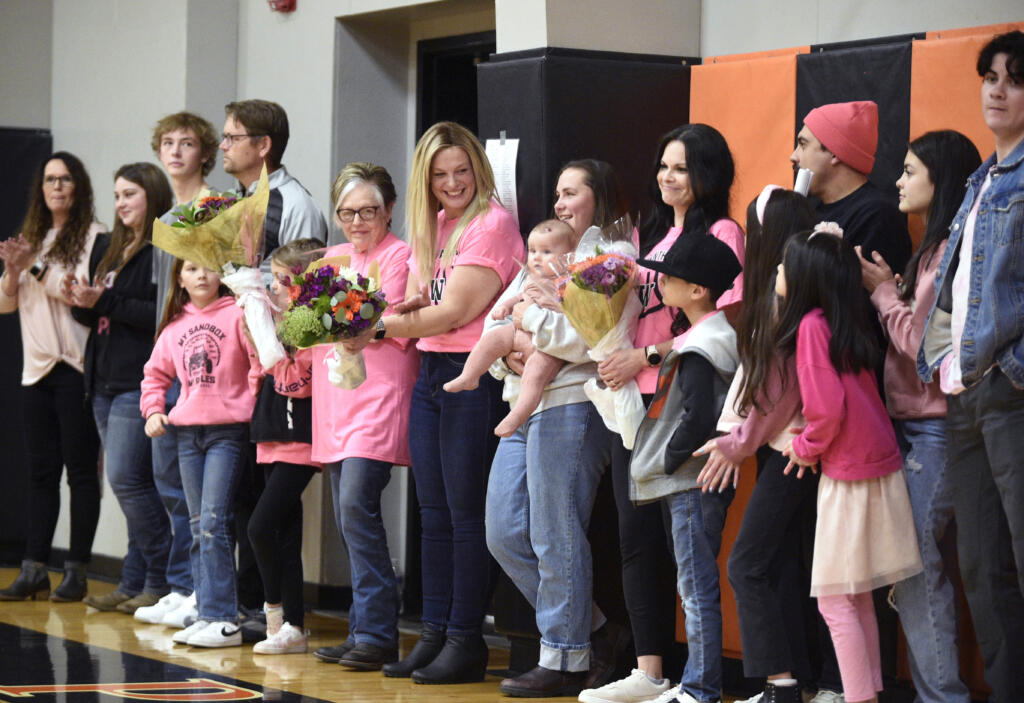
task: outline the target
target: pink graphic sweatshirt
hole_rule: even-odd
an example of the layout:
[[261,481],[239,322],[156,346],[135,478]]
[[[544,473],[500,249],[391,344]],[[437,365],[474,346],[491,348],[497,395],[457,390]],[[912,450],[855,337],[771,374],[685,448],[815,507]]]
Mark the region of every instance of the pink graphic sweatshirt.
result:
[[165,394],[175,376],[181,381],[181,392],[178,402],[169,414],[169,423],[176,425],[209,425],[250,422],[256,399],[250,389],[250,376],[259,377],[262,372],[251,345],[244,331],[243,313],[231,296],[223,296],[201,310],[188,302],[181,314],[161,332],[149,361],[145,364],[140,406],[143,417],[147,418],[155,412],[164,412]]

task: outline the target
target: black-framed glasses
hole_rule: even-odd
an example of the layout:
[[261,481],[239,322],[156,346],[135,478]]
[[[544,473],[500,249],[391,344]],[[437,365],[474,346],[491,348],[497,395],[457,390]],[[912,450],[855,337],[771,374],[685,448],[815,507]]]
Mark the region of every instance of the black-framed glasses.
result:
[[267,136],[266,134],[248,134],[244,133],[240,134],[236,134],[222,133],[220,143],[227,141],[229,146],[233,146],[236,141],[243,138],[257,138]]
[[58,176],[52,175],[44,177],[43,184],[54,188],[59,182],[64,187],[72,185],[74,181],[72,176],[68,174]]
[[356,210],[350,209],[344,209],[340,208],[336,210],[336,214],[341,222],[346,223],[350,223],[354,220],[357,213],[360,220],[364,222],[368,221],[376,217],[377,213],[381,206],[367,206]]

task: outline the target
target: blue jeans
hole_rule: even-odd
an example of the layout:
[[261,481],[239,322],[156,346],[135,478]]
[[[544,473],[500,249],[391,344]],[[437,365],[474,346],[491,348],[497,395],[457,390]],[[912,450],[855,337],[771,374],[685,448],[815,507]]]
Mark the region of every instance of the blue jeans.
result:
[[151,444],[144,431],[145,423],[139,412],[141,391],[136,390],[115,395],[96,393],[93,398],[93,413],[104,450],[107,477],[126,519],[128,535],[128,546],[118,590],[133,597],[143,591],[161,596],[167,593],[166,569],[170,544],[169,521],[154,484],[151,459]]
[[488,547],[505,572],[534,608],[541,641],[539,665],[559,671],[586,671],[589,666],[593,579],[591,552],[587,534],[591,513],[601,476],[611,457],[611,443],[608,431],[592,403],[583,402],[553,407],[531,416],[514,434],[501,440],[492,466],[487,495],[486,522]]
[[[152,439],[152,458],[154,483],[169,517],[172,534],[166,570],[166,581],[174,592],[187,596],[195,590],[192,577],[193,567],[190,561],[192,538],[189,522],[189,513],[182,484],[178,462],[177,429],[174,425],[165,425],[166,434]],[[173,408],[180,394],[180,382],[175,379],[166,395],[166,412]]]
[[399,595],[395,573],[390,558],[381,511],[381,495],[390,480],[392,464],[388,462],[355,457],[328,464],[333,495],[334,511],[337,528],[348,550],[353,593],[349,619],[350,641],[390,648],[397,646]]
[[952,578],[956,570],[951,561],[955,548],[952,532],[948,530],[953,521],[952,491],[946,468],[946,418],[914,420],[896,421],[896,428],[904,463],[907,484],[924,571],[894,585],[894,599],[908,644],[908,659],[919,703],[970,703],[969,691],[960,678],[957,642],[957,617]]
[[722,680],[722,622],[717,558],[728,507],[734,496],[733,488],[722,493],[713,492],[703,493],[698,489],[687,490],[665,497],[672,520],[672,535],[677,567],[677,585],[683,608],[688,647],[688,655],[680,687],[700,702],[720,700]]
[[468,353],[424,352],[421,356],[419,374],[414,388],[410,406],[409,441],[422,528],[422,558],[423,622],[451,634],[462,635],[480,632],[492,588],[492,562],[486,546],[484,515],[488,472],[498,442],[492,430],[509,409],[501,399],[501,384],[485,373],[477,389],[455,393],[444,392],[442,385],[460,375]]
[[236,582],[234,524],[235,495],[242,471],[246,464],[245,452],[248,441],[248,426],[243,424],[178,426],[178,458],[183,486],[190,515],[189,523],[192,536],[191,563],[196,566],[192,576],[196,589],[198,614],[201,620],[237,622],[238,604]]

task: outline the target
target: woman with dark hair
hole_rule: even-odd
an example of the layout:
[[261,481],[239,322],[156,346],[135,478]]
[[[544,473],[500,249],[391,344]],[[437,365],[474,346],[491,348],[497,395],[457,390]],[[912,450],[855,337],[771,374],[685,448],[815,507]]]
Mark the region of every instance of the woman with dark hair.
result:
[[980,152],[968,138],[952,130],[928,132],[910,143],[898,183],[900,211],[923,218],[926,233],[900,280],[876,251],[871,261],[861,258],[863,281],[887,331],[890,343],[885,360],[885,392],[888,410],[896,425],[924,571],[894,585],[894,600],[907,639],[911,674],[921,702],[968,703],[971,695],[959,676],[956,611],[953,584],[956,565],[944,559],[955,547],[953,530],[953,487],[947,472],[947,405],[938,380],[922,383],[915,369],[926,317],[935,299],[935,276],[949,237],[949,227],[965,195],[967,179],[981,164]]
[[152,164],[143,162],[124,165],[114,175],[115,223],[111,234],[98,237],[91,256],[88,280],[76,280],[72,273],[65,274],[64,289],[73,304],[72,317],[91,330],[85,353],[85,387],[103,446],[108,480],[127,521],[128,547],[117,589],[102,596],[87,596],[84,603],[99,610],[132,613],[139,607],[153,606],[168,590],[166,572],[170,541],[170,524],[154,482],[149,438],[144,433],[144,420],[138,412],[143,368],[152,351],[155,328],[156,289],[152,279],[152,222],[171,206],[171,190],[165,175]]
[[60,507],[60,477],[67,465],[71,516],[70,540],[63,581],[50,598],[56,601],[79,601],[86,595],[86,572],[99,515],[98,440],[94,421],[84,402],[83,356],[89,329],[72,319],[70,302],[61,291],[64,274],[70,271],[78,280],[87,280],[90,255],[96,236],[104,227],[95,221],[91,183],[80,159],[66,152],[56,152],[38,168],[20,236],[0,242],[0,257],[6,267],[0,283],[0,313],[19,312],[23,352],[22,405],[30,479],[26,554],[16,581],[0,593],[0,601],[45,598],[51,590],[46,568]]
[[[663,522],[661,507],[657,502],[635,507],[630,498],[629,473],[630,454],[617,436],[612,439],[612,478],[618,513],[624,592],[637,654],[637,668],[627,678],[581,693],[583,703],[604,703],[656,697],[670,687],[662,672],[663,658],[673,645],[676,576]],[[741,227],[727,215],[735,166],[725,138],[713,127],[700,123],[683,125],[663,135],[657,146],[649,187],[654,205],[640,226],[639,247],[641,257],[660,262],[673,243],[681,236],[716,236],[730,246],[742,264],[744,257],[744,236]],[[632,348],[617,352],[597,366],[602,381],[613,390],[635,378],[647,403],[654,394],[661,360],[671,348],[674,336],[674,311],[662,304],[657,272],[640,266],[637,288],[643,306]],[[733,318],[742,295],[742,273],[716,303]],[[708,500],[706,520],[723,519],[732,493],[725,493]],[[698,675],[688,667],[683,682]],[[719,646],[711,636],[703,641],[720,650]]]

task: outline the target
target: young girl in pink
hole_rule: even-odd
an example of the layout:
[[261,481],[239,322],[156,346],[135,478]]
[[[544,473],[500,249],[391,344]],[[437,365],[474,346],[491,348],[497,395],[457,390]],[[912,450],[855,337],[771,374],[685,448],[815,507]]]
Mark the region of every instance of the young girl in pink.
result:
[[878,353],[861,301],[860,261],[834,223],[820,223],[813,232],[796,233],[788,242],[776,280],[776,293],[782,298],[774,339],[782,360],[796,358],[796,372],[806,425],[782,452],[790,458],[786,473],[799,466],[798,477],[821,464],[811,590],[829,630],[835,648],[847,703],[877,700],[876,693],[882,690],[879,638],[871,591],[920,572],[922,568],[899,449],[891,422],[879,396],[873,370]]
[[[242,639],[239,627],[234,552],[234,500],[245,457],[255,399],[250,389],[250,377],[261,372],[244,329],[243,314],[217,273],[189,261],[178,261],[172,271],[173,289],[152,355],[144,368],[140,405],[148,437],[162,436],[168,423],[176,426],[181,477],[190,516],[193,574],[197,598],[198,620],[172,637],[175,643],[201,647],[240,646]],[[176,406],[165,415],[165,393],[176,376],[181,382],[181,394]]]

